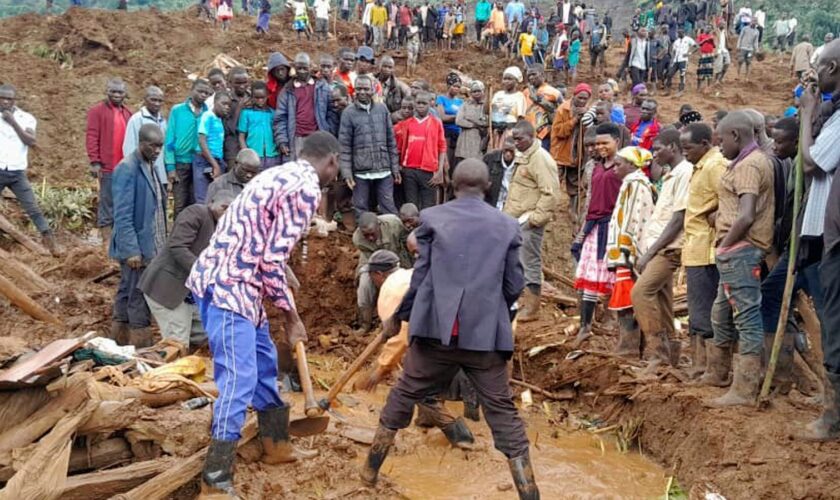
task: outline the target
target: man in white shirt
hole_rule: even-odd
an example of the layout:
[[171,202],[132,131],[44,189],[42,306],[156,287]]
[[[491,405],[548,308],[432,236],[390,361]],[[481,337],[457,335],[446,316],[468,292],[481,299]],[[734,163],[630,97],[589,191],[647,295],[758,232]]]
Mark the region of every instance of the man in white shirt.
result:
[[634,86],[645,81],[646,72],[648,63],[647,53],[648,49],[647,30],[644,28],[640,28],[635,37],[631,42],[631,52],[629,62],[632,85]]
[[[139,144],[139,132],[141,127],[148,123],[158,125],[165,137],[167,122],[161,111],[164,101],[164,93],[159,87],[153,86],[149,86],[146,90],[146,94],[144,98],[144,106],[129,119],[126,126],[126,131],[122,149],[124,157],[128,157],[135,152]],[[162,184],[167,185],[168,183],[164,160],[164,155],[160,154],[154,164],[156,172]]]
[[783,17],[776,21],[774,26],[776,39],[775,44],[780,53],[786,51],[787,41],[787,37],[790,31],[789,20]]
[[689,56],[697,49],[697,44],[691,37],[685,36],[685,29],[678,29],[677,33],[677,37],[672,44],[671,50],[672,52],[671,66],[666,81],[667,88],[670,90],[672,83],[673,76],[678,72],[680,77],[679,90],[680,95],[685,89],[685,78]]
[[824,39],[824,43],[821,47],[816,48],[810,60],[811,65],[816,66],[820,56],[827,45],[834,40],[834,34],[830,32],[825,34]]
[[327,35],[329,22],[330,0],[315,0],[313,5],[315,12],[315,31],[319,40],[327,40]]
[[53,256],[60,257],[60,251],[48,223],[38,205],[33,191],[26,175],[28,164],[28,148],[36,146],[36,119],[30,114],[16,107],[16,88],[9,84],[0,85],[0,112],[2,116],[0,123],[0,192],[7,187],[11,190],[27,214],[42,236],[43,242]]
[[757,28],[759,32],[759,43],[763,43],[763,34],[765,27],[766,18],[766,14],[763,9],[763,5],[760,5],[754,13],[754,18],[756,21]]

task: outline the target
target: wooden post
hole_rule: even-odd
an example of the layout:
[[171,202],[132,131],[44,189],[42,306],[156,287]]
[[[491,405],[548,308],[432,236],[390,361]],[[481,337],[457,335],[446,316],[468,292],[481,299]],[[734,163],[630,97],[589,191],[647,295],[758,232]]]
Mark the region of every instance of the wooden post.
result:
[[10,253],[0,248],[0,271],[20,285],[23,289],[33,293],[39,292],[40,293],[51,290],[52,286],[40,275],[28,266],[18,260]]
[[0,215],[0,230],[6,233],[26,248],[35,253],[47,256],[50,255],[49,251],[44,247],[27,236],[21,231],[10,221],[2,215]]
[[13,283],[0,273],[0,294],[6,297],[9,301],[17,306],[27,314],[36,319],[59,326],[63,326],[63,324],[59,319],[36,302]]

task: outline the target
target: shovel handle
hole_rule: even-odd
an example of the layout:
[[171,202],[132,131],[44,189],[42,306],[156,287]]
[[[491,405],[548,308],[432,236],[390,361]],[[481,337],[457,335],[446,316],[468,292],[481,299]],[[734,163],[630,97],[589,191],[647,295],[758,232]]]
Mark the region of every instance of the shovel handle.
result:
[[319,410],[317,402],[314,397],[314,393],[309,370],[305,347],[303,341],[299,341],[295,343],[296,360],[301,386],[303,390],[305,399],[305,412],[307,416],[317,416],[321,414]]
[[384,337],[380,334],[375,337],[362,352],[341,375],[337,382],[332,385],[326,397],[321,403],[321,409],[328,409],[337,396],[353,376],[366,362],[384,341]]

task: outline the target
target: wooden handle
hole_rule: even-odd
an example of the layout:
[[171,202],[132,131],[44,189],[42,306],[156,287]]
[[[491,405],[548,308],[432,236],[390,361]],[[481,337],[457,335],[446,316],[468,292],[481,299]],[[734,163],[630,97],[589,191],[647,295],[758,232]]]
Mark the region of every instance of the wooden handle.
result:
[[336,383],[330,389],[326,398],[327,403],[331,404],[347,383],[353,376],[366,362],[384,341],[383,335],[377,335],[368,345],[365,349],[351,364],[342,374]]
[[314,397],[313,388],[309,371],[305,347],[303,341],[299,341],[295,344],[296,360],[301,386],[303,390],[305,398],[305,412],[307,416],[315,416],[319,415],[317,402]]

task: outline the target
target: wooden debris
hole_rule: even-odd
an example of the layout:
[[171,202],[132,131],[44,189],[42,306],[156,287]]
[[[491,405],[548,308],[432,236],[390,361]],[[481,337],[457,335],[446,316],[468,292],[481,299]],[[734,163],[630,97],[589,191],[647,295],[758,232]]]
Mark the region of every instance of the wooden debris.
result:
[[0,274],[0,293],[4,296],[12,303],[18,307],[27,314],[36,319],[59,326],[64,325],[58,318],[44,308],[2,274]]
[[26,248],[35,253],[46,256],[50,255],[49,251],[43,246],[30,238],[20,230],[10,221],[2,215],[0,215],[0,229]]
[[139,462],[115,469],[71,476],[65,481],[60,500],[95,500],[106,499],[137,486],[148,479],[172,468],[177,460],[173,458],[161,458],[161,459]]
[[557,400],[566,400],[573,399],[575,395],[574,391],[568,389],[557,392],[552,392],[535,385],[515,379],[510,378],[510,383],[529,389],[550,399]]
[[95,443],[89,447],[81,448],[73,448],[70,455],[69,464],[68,468],[70,473],[88,470],[94,470],[112,466],[130,461],[133,455],[127,441],[119,436]]
[[6,369],[0,371],[0,389],[4,385],[8,385],[12,386],[25,383],[29,377],[36,374],[56,361],[63,358],[84,344],[84,343],[96,333],[92,332],[81,337],[69,339],[60,339],[52,342],[35,354],[23,360],[19,360]]
[[6,276],[23,290],[29,293],[43,293],[52,290],[53,286],[49,283],[40,275],[28,266],[17,259],[10,253],[0,248],[0,273]]
[[120,273],[120,270],[117,268],[113,268],[108,270],[101,273],[90,280],[91,283],[100,283],[105,280]]
[[574,289],[574,281],[570,278],[563,275],[547,267],[543,266],[543,274],[553,280],[557,281],[566,286]]

